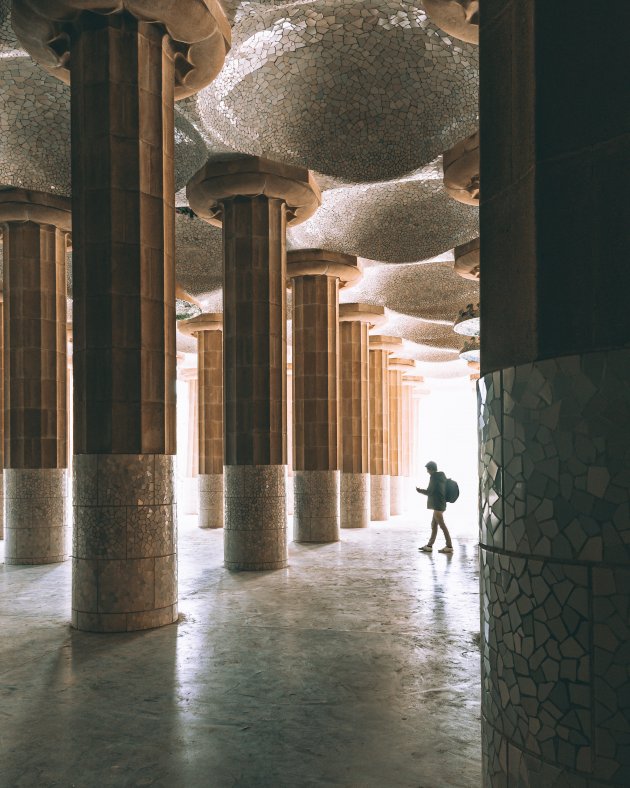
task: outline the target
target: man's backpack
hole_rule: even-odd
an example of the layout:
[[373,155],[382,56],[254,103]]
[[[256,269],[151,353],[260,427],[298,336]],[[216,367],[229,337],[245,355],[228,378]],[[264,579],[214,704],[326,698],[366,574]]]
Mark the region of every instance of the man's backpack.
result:
[[448,503],[454,503],[458,498],[460,493],[458,483],[452,479],[448,478],[446,481],[445,490],[445,501]]

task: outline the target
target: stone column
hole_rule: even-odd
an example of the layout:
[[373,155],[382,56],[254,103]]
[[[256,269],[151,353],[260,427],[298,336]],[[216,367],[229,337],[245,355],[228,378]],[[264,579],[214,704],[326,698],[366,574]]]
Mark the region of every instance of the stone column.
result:
[[67,369],[66,288],[66,246],[71,224],[70,205],[66,198],[18,189],[0,191],[0,222],[3,228],[4,272],[4,303],[3,316],[4,338],[4,488],[6,508],[6,542],[5,559],[7,564],[46,564],[67,559]]
[[0,540],[4,539],[5,508],[4,501],[4,340],[3,317],[3,294],[0,292]]
[[[198,424],[199,420],[198,373],[196,366],[181,367],[179,362],[177,368],[177,377],[186,383],[188,421],[187,426],[187,449],[185,457],[184,467],[180,470],[181,494],[178,500],[178,514],[199,515],[199,453]],[[183,355],[185,354],[178,354],[178,362]]]
[[408,448],[408,477],[406,481],[407,500],[415,500],[416,488],[420,481],[426,481],[422,476],[424,462],[420,456],[420,414],[421,400],[429,391],[423,387],[424,377],[417,375],[412,375],[405,373],[403,377],[403,395],[408,397],[408,419],[406,432],[408,436],[406,443]]
[[31,55],[57,77],[71,82],[75,408],[73,626],[90,631],[129,631],[169,624],[177,619],[177,577],[173,454],[175,443],[174,103],[207,84],[221,67],[229,39],[229,25],[218,3],[185,1],[173,3],[103,3],[93,12],[83,0],[14,0],[12,21],[16,33]]
[[[537,0],[484,4],[480,36],[481,120],[481,298],[480,459],[483,769],[485,786],[630,786],[630,693],[627,686],[630,639],[630,354],[628,173],[627,50],[595,35],[585,50],[583,32],[589,6]],[[607,30],[628,30],[628,3],[622,0],[605,3]]]
[[389,443],[390,503],[390,515],[397,515],[403,514],[405,506],[404,452],[403,423],[403,387],[402,383],[403,373],[414,369],[416,363],[412,360],[396,357],[390,357],[388,366],[389,396]]
[[286,226],[307,219],[319,206],[320,198],[317,186],[307,170],[252,156],[238,155],[209,163],[190,180],[187,191],[189,202],[196,214],[208,222],[223,225],[224,273],[224,295],[225,537],[225,566],[230,569],[251,570],[275,569],[287,566],[286,466]]
[[369,404],[370,400],[369,377],[369,343],[368,330],[385,321],[384,308],[366,304],[346,303],[339,306],[340,334],[340,398],[341,404],[340,427],[341,461],[340,510],[342,528],[360,528],[368,526],[370,519],[370,433]]
[[388,359],[391,351],[402,348],[402,338],[373,335],[369,341],[369,390],[370,394],[369,407],[370,439],[369,447],[370,455],[370,480],[371,520],[388,521],[390,514],[390,500],[389,395],[389,378]]
[[339,341],[338,334],[339,314],[338,295],[340,286],[357,281],[361,276],[356,257],[317,249],[307,249],[288,253],[287,275],[292,283],[293,297],[293,417],[295,510],[294,515],[294,540],[300,542],[333,542],[339,539],[340,515],[339,490]]
[[183,333],[196,336],[198,344],[198,408],[197,431],[199,487],[199,527],[204,528],[222,528],[224,524],[223,427],[223,316],[219,313],[205,313],[193,318],[179,323],[178,327]]
[[293,386],[292,365],[290,361],[287,365],[287,491],[287,515],[291,517],[294,513],[294,483],[293,460],[293,394],[292,390]]

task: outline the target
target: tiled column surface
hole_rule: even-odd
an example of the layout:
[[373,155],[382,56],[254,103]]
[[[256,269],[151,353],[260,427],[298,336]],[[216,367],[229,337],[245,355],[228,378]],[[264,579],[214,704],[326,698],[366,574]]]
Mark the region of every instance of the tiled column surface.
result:
[[189,182],[187,193],[191,207],[201,218],[223,226],[224,271],[225,533],[225,563],[228,568],[246,570],[276,569],[287,566],[286,473],[286,225],[307,219],[318,208],[320,197],[314,181],[306,169],[283,165],[253,156],[233,156],[207,165]]
[[[484,4],[480,37],[481,285],[480,474],[482,597],[482,719],[485,786],[559,786],[577,788],[630,785],[630,695],[628,688],[630,637],[630,312],[627,305],[630,271],[624,255],[628,245],[627,195],[618,174],[627,166],[627,116],[619,112],[617,96],[627,90],[626,53],[597,40],[587,53],[579,41],[584,16],[547,0]],[[627,29],[628,3],[615,0],[605,6],[608,29]],[[511,260],[510,275],[505,275],[505,259]]]
[[402,348],[402,339],[376,335],[369,338],[369,390],[370,394],[369,407],[370,437],[369,449],[370,455],[370,478],[371,520],[381,521],[388,520],[390,515],[390,478],[389,474],[390,462],[389,435],[389,381],[388,358],[391,351]]
[[67,555],[67,362],[66,293],[66,247],[71,218],[69,201],[64,198],[15,189],[0,192],[0,221],[3,225],[4,263],[4,477],[6,516],[6,542],[5,559],[8,564],[46,564],[65,560]]
[[[479,381],[481,441],[481,523],[484,747],[487,785],[540,785],[591,786],[594,775],[602,780],[597,785],[627,785],[630,774],[630,703],[627,697],[627,651],[630,638],[628,595],[630,580],[630,350],[618,350],[545,360],[488,374]],[[529,783],[519,783],[519,775],[528,775]]]
[[[185,381],[188,407],[187,438],[186,444],[187,450],[184,465],[177,469],[181,479],[181,494],[177,496],[178,506],[178,514],[187,514],[199,516],[199,474],[198,407],[198,381],[197,366],[181,367],[179,362],[177,368],[178,379]],[[178,354],[178,362],[180,358],[183,354]]]
[[199,483],[199,526],[203,528],[222,528],[224,524],[223,441],[223,336],[222,332],[223,316],[219,313],[206,313],[179,323],[179,331],[196,336],[198,344],[198,420],[197,424]]
[[368,330],[385,321],[384,307],[353,303],[346,303],[339,306],[340,334],[340,434],[341,452],[340,523],[342,528],[362,528],[368,526],[370,519],[370,472],[369,439],[370,435],[369,406],[369,343]]
[[389,443],[390,471],[390,515],[398,515],[403,514],[405,507],[404,452],[403,427],[403,389],[402,382],[403,372],[414,370],[415,364],[414,360],[390,357],[388,366],[389,396]]
[[[111,631],[142,629],[170,623],[177,618],[177,602],[173,457],[175,449],[175,378],[173,101],[205,86],[220,69],[229,36],[229,26],[218,4],[185,2],[152,8],[151,23],[140,21],[116,4],[102,4],[98,11],[86,11],[84,2],[15,0],[11,22],[27,51],[60,79],[71,80],[75,411],[73,626],[84,630]],[[173,41],[166,30],[175,30],[182,40]],[[154,18],[163,10],[166,19]]]
[[294,515],[294,540],[300,542],[333,542],[339,539],[340,516],[339,509],[339,343],[338,332],[339,318],[338,295],[340,286],[357,281],[361,274],[356,257],[314,249],[292,251],[288,254],[287,275],[292,283],[293,297],[293,417],[295,510]]
[[293,385],[292,374],[292,362],[287,363],[287,465],[287,475],[288,477],[286,495],[287,493],[287,515],[292,516],[294,513],[294,489],[293,456],[293,394],[292,389]]

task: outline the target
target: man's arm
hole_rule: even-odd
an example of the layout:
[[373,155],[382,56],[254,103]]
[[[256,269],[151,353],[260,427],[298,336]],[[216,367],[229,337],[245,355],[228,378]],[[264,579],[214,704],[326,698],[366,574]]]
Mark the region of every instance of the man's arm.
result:
[[417,492],[427,495],[428,495],[428,491],[426,489],[422,489],[418,487],[416,487]]

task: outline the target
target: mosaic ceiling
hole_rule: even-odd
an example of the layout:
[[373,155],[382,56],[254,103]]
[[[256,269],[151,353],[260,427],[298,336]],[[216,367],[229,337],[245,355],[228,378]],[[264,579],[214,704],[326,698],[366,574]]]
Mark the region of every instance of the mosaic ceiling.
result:
[[[406,355],[418,359],[420,371],[432,376],[457,377],[471,372],[457,356],[462,341],[451,329],[460,308],[478,300],[478,281],[462,279],[453,270],[453,249],[478,237],[478,208],[451,198],[443,185],[442,154],[475,132],[478,125],[477,97],[478,67],[477,47],[444,32],[431,21],[422,3],[387,0],[312,0],[248,2],[227,0],[223,4],[232,26],[232,48],[218,77],[205,90],[176,104],[176,166],[177,206],[186,206],[184,184],[208,159],[233,150],[312,168],[324,195],[321,208],[310,220],[288,231],[288,248],[319,247],[359,256],[365,276],[354,288],[342,290],[341,300],[383,304],[389,311],[387,332],[404,338]],[[0,0],[0,186],[17,186],[61,194],[70,194],[69,87],[45,73],[20,47],[10,25],[10,0]],[[176,217],[177,280],[207,311],[221,310],[221,231],[181,212]],[[190,351],[193,345],[182,338],[181,350]]]

